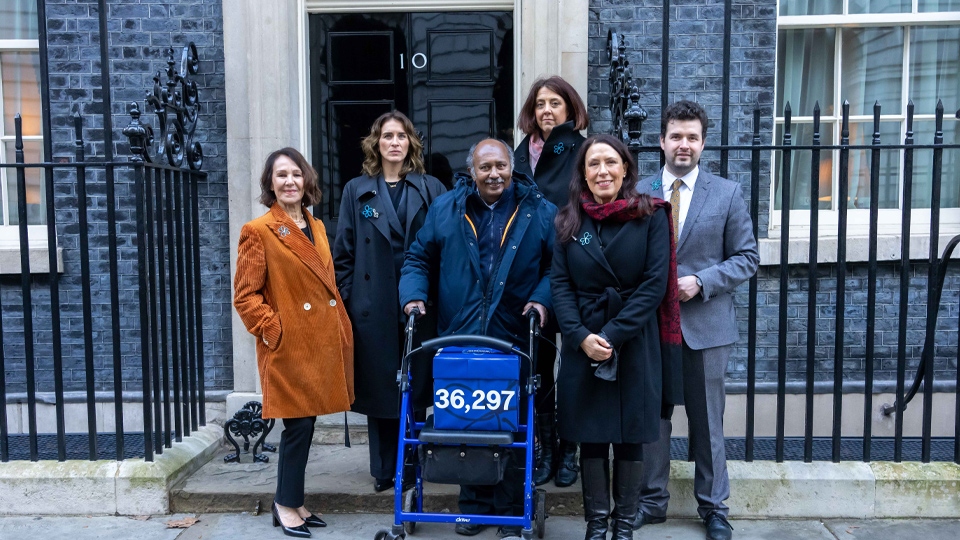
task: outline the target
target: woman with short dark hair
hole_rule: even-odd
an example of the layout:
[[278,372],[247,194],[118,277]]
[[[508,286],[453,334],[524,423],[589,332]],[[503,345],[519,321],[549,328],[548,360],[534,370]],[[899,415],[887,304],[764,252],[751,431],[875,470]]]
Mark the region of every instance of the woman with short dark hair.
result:
[[274,526],[281,526],[285,535],[297,537],[311,537],[308,527],[326,527],[325,522],[304,507],[304,475],[317,416],[348,410],[353,400],[353,336],[348,318],[336,286],[331,255],[324,225],[310,214],[307,207],[320,202],[321,195],[316,172],[299,152],[292,148],[284,148],[269,154],[262,173],[260,202],[269,208],[266,214],[245,224],[240,233],[236,270],[234,306],[245,326],[257,339],[256,349],[259,375],[263,393],[262,418],[282,419],[284,427],[278,453],[277,489],[271,509]]
[[[519,115],[518,126],[526,135],[515,151],[515,170],[530,176],[547,199],[560,209],[566,204],[571,176],[577,151],[585,138],[578,132],[588,127],[589,119],[586,109],[576,90],[560,76],[539,79],[533,83]],[[539,348],[537,371],[541,378],[541,387],[536,396],[538,452],[534,472],[534,483],[539,486],[554,478],[556,486],[566,487],[576,482],[578,472],[576,444],[557,439],[555,424],[565,420],[554,415],[554,369],[556,349],[545,344]],[[552,321],[544,333],[548,340],[553,344],[557,331],[556,324]]]
[[[633,157],[623,143],[608,134],[587,138],[577,154],[568,202],[556,217],[557,238],[551,273],[551,287],[555,313],[563,338],[557,389],[557,410],[563,421],[559,427],[560,437],[580,443],[581,481],[588,540],[606,540],[609,518],[613,517],[613,540],[632,540],[641,484],[642,444],[657,440],[666,380],[668,402],[676,399],[669,383],[679,377],[681,341],[675,255],[669,203],[636,192],[637,174]],[[613,512],[610,508],[610,468],[608,456],[613,445]]]
[[[393,487],[399,436],[399,392],[396,378],[403,349],[404,316],[399,306],[398,283],[405,250],[414,240],[425,219],[427,208],[445,189],[436,178],[425,174],[422,155],[423,147],[411,121],[399,111],[393,111],[380,115],[361,144],[365,156],[362,175],[349,181],[344,188],[333,252],[338,286],[351,320],[356,338],[355,353],[355,377],[356,399],[351,410],[367,415],[371,475],[374,480],[374,490],[379,492]],[[417,362],[412,365],[412,396],[415,410],[424,411],[432,402],[430,362]],[[428,310],[427,317],[418,322],[417,341],[428,338],[435,329],[435,316]],[[402,480],[408,486],[414,479],[409,466]]]

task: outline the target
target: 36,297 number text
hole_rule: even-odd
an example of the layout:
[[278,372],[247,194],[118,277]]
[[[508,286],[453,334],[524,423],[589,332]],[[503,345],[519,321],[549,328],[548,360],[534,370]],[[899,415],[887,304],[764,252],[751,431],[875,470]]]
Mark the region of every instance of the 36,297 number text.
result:
[[509,390],[498,391],[492,390],[488,392],[480,389],[472,391],[473,403],[469,403],[463,390],[457,389],[450,391],[441,388],[437,390],[434,406],[441,409],[451,408],[465,411],[476,410],[506,411],[510,409],[510,404],[516,393],[515,391]]

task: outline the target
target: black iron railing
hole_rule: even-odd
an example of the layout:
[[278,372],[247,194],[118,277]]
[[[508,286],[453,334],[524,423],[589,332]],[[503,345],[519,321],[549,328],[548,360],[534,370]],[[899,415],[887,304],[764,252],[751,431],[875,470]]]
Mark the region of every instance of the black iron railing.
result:
[[[914,105],[909,102],[903,141],[881,141],[881,105],[875,104],[871,144],[851,144],[849,103],[843,103],[839,144],[822,145],[821,112],[819,106],[814,109],[811,140],[794,140],[791,105],[785,104],[780,144],[764,144],[761,134],[761,107],[754,108],[752,144],[726,145],[729,104],[724,106],[722,145],[705,149],[704,154],[719,154],[720,174],[726,176],[731,153],[750,155],[749,206],[755,237],[759,238],[761,183],[763,157],[779,154],[770,185],[778,185],[780,222],[779,263],[775,270],[779,303],[777,310],[776,430],[770,457],[781,462],[802,442],[801,459],[812,462],[816,447],[822,449],[825,440],[814,436],[814,413],[815,383],[822,381],[824,373],[817,371],[816,338],[825,331],[817,325],[819,308],[832,307],[833,359],[829,382],[832,386],[832,420],[828,459],[837,462],[851,454],[842,444],[853,442],[862,461],[874,460],[873,443],[893,446],[888,459],[903,460],[905,444],[919,448],[919,460],[929,462],[934,442],[942,447],[943,440],[932,436],[933,415],[948,412],[933,410],[934,378],[934,354],[940,301],[949,258],[960,238],[955,238],[941,258],[939,236],[945,151],[960,156],[960,144],[944,144],[944,104],[936,105],[933,133],[922,134],[930,143],[917,143],[914,131]],[[872,402],[877,385],[875,380],[878,264],[879,204],[881,157],[896,153],[902,172],[898,323],[895,404],[878,407]],[[854,320],[846,314],[849,293],[846,289],[849,260],[847,250],[850,152],[868,152],[870,194],[865,317]],[[610,62],[610,108],[613,121],[612,132],[623,139],[640,161],[643,154],[664,161],[659,147],[641,145],[641,126],[646,113],[638,101],[637,83],[631,75],[623,37],[611,31],[608,36],[608,58]],[[805,417],[802,441],[785,436],[788,354],[787,332],[790,308],[805,308],[806,338],[803,389],[805,400]],[[851,322],[865,325],[863,435],[847,437],[841,431],[844,385],[845,336]],[[755,459],[756,437],[758,302],[760,275],[749,280],[746,374],[746,430],[742,453],[747,462]],[[838,167],[837,229],[829,234],[837,241],[836,263],[820,263],[820,165],[823,152],[836,153]],[[911,263],[911,225],[917,168],[914,158],[923,151],[931,156],[930,188],[929,227],[929,251],[926,263]],[[926,314],[923,320],[923,351],[912,389],[906,391],[908,335],[913,328],[909,317],[911,277],[920,270],[926,270]],[[909,401],[922,388],[923,399],[920,440],[905,439],[903,414],[896,414],[893,440],[872,435],[874,415],[902,413]],[[805,306],[791,300],[790,285],[798,279],[790,275],[791,240],[807,240],[809,244],[805,266],[807,293]],[[791,190],[793,165],[800,151],[810,153],[809,208],[795,208]],[[954,381],[943,381],[955,389],[956,417],[952,441],[952,460],[960,464],[960,371]],[[826,268],[835,276],[835,301],[828,304],[817,298]],[[790,226],[791,213],[809,210],[809,235],[802,239]]]
[[[0,324],[0,423],[0,462],[12,459],[97,459],[142,456],[146,461],[205,424],[203,328],[201,296],[199,184],[205,181],[200,144],[192,140],[199,111],[198,91],[190,76],[198,70],[197,50],[192,43],[184,47],[178,65],[171,48],[165,73],[159,71],[145,103],[160,127],[156,139],[151,125],[142,123],[139,103],[130,104],[131,124],[122,131],[130,138],[132,161],[113,161],[109,101],[105,107],[105,161],[87,160],[80,115],[74,117],[76,151],[73,161],[26,163],[20,117],[15,120],[15,163],[0,163],[0,172],[16,178],[16,211],[21,269],[17,288],[12,280],[0,280],[0,299],[16,298],[18,306],[0,304],[4,321],[15,320],[19,325]],[[27,178],[35,170],[44,176],[46,244],[49,270],[41,275],[31,271]],[[22,389],[27,419],[25,434],[11,434],[6,405],[9,385]],[[134,433],[142,439],[142,452],[130,448],[131,434],[125,433],[123,403],[132,398],[143,404],[143,427]],[[68,397],[85,404],[87,431],[85,439],[65,425],[65,407]],[[56,417],[54,432],[39,433],[38,424],[38,393],[51,395]],[[65,390],[64,355],[83,371],[83,396]],[[97,420],[97,401],[106,399],[114,402],[113,430]],[[60,295],[80,295],[79,313]],[[19,371],[22,363],[23,381],[7,381],[5,373]],[[49,308],[40,309],[34,298],[49,298]],[[109,450],[102,449],[107,433],[113,441]],[[26,448],[14,452],[11,440]]]

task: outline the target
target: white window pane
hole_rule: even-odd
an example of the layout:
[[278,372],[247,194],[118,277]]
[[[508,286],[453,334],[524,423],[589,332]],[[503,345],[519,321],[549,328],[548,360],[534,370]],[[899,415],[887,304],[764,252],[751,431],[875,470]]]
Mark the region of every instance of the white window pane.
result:
[[[42,184],[43,177],[41,168],[26,168],[25,172],[27,215],[27,223],[31,225],[45,224],[46,211],[45,206],[46,200]],[[17,170],[12,168],[4,168],[7,182],[7,193],[8,199],[3,205],[9,216],[8,224],[13,225],[19,225],[17,178]],[[42,141],[24,141],[24,163],[37,163],[42,161]],[[4,141],[5,161],[15,163],[15,141]]]
[[36,9],[36,0],[0,0],[0,39],[38,39],[37,25],[38,19]]
[[845,29],[842,33],[842,72],[841,79],[842,99],[849,100],[851,115],[873,115],[873,104],[878,100],[886,112],[900,112],[902,88],[901,87],[903,63],[903,27],[892,28],[878,28]]
[[776,115],[781,117],[785,103],[790,102],[794,116],[812,116],[815,103],[819,101],[823,115],[835,115],[834,92],[834,47],[836,30],[831,28],[821,29],[783,30],[779,31],[778,48],[778,70]]
[[[809,209],[811,197],[810,188],[810,181],[812,177],[812,150],[792,150],[791,155],[791,175],[790,206],[792,210]],[[820,152],[819,169],[819,209],[832,209],[832,181],[833,151],[825,149]],[[782,210],[783,195],[782,190],[782,152],[777,150],[774,154],[775,210]],[[791,126],[793,145],[811,145],[813,138],[813,124],[795,124]],[[833,128],[831,124],[821,124],[821,145],[828,146],[833,144]],[[777,124],[775,144],[782,144],[783,136],[783,124]]]
[[960,0],[918,0],[918,8],[920,12],[932,12],[955,11],[960,11]]
[[0,67],[3,98],[3,123],[5,136],[15,134],[14,119],[17,113],[21,114],[23,122],[23,135],[42,135],[39,83],[39,56],[37,52],[26,52],[9,51],[0,53]]
[[913,28],[911,42],[910,83],[909,97],[914,101],[917,114],[934,114],[938,98],[949,111],[960,105],[960,27],[949,27],[934,26]]
[[[848,208],[869,209],[871,196],[870,185],[872,150],[850,150],[848,171],[849,175]],[[899,176],[901,156],[900,151],[895,149],[880,150],[879,183],[879,208],[899,208]],[[873,142],[873,122],[851,122],[850,127],[850,145],[868,145]],[[882,144],[900,144],[900,122],[880,122],[880,139]]]
[[[914,169],[912,201],[915,208],[929,208],[931,203],[933,164],[933,149],[919,149],[914,151]],[[943,149],[943,165],[941,183],[941,208],[960,208],[960,149]],[[914,121],[914,143],[919,144],[933,144],[936,123],[932,120]],[[944,144],[960,144],[960,121],[948,116],[944,120]]]
[[849,14],[879,13],[910,13],[912,9],[912,4],[911,0],[849,0]]
[[838,14],[842,13],[842,0],[781,0],[780,3],[779,15],[784,16],[809,15]]

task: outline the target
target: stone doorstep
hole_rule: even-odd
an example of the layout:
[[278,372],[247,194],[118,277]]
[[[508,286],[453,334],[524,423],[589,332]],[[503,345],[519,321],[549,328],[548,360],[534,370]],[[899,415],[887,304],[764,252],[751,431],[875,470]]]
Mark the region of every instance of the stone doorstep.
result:
[[[732,461],[728,463],[731,480],[731,498],[727,501],[734,519],[765,518],[895,518],[899,517],[960,518],[960,465],[952,463],[930,463],[847,462],[785,463]],[[276,479],[276,454],[268,453],[271,463],[252,463],[248,453],[240,464],[224,464],[222,458],[227,453],[222,446],[220,453],[170,491],[170,511],[191,513],[265,511],[273,497]],[[355,444],[353,449],[335,445],[314,445],[308,463],[306,483],[306,505],[327,513],[393,513],[393,490],[374,494],[368,468],[368,446]],[[696,516],[696,503],[693,496],[694,466],[690,462],[673,461],[671,467],[669,516],[678,518]],[[545,485],[549,515],[582,515],[580,485],[559,489],[551,483]],[[457,486],[426,483],[425,508],[429,511],[456,511]]]
[[145,462],[141,459],[130,459],[120,462],[107,460],[93,461],[70,460],[65,462],[49,461],[32,462],[14,461],[0,464],[0,514],[15,515],[140,515],[165,514],[170,512],[169,495],[170,488],[198,469],[219,450],[222,438],[222,426],[208,424],[157,456],[153,462]]

